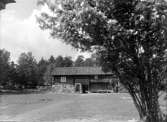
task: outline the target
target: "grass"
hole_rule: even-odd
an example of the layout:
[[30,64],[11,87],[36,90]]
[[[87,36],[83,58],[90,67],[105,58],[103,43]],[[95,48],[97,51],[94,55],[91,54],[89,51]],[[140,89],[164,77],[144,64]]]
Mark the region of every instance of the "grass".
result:
[[15,95],[4,95],[0,97],[1,103],[0,101],[1,111],[0,115],[10,116],[10,118],[21,118],[27,120],[30,118],[32,119],[28,121],[34,120],[45,121],[50,121],[72,119],[82,119],[97,118],[107,120],[111,119],[118,120],[126,120],[134,118],[138,118],[138,115],[136,110],[131,99],[128,95],[128,94],[78,94],[60,94],[49,93],[45,94],[37,94]]
[[134,108],[133,102],[129,95],[125,93],[111,94],[60,94],[50,93],[47,93],[43,94],[35,94],[1,95],[0,98],[0,121],[5,120],[20,120],[23,122],[51,122],[53,121],[60,122],[113,122],[113,121],[110,120],[114,120],[114,122],[121,122],[130,120],[131,119],[138,119],[138,114],[135,107]]

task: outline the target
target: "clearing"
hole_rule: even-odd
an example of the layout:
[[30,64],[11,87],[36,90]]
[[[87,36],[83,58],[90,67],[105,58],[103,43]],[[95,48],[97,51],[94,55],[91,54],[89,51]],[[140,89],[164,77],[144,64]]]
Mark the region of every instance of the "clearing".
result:
[[4,121],[29,122],[82,122],[128,122],[128,120],[137,119],[138,119],[138,114],[133,104],[133,102],[131,98],[128,94],[124,93],[98,94],[60,94],[50,93],[47,93],[43,94],[34,94],[6,95],[1,95],[0,98],[0,121]]

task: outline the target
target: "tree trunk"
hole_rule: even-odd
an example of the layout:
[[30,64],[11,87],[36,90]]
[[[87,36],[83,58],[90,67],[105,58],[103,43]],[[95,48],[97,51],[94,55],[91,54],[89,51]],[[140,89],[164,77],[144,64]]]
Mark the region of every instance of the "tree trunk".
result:
[[144,93],[144,96],[140,94],[142,94],[141,92],[143,91],[140,91],[140,93],[135,92],[131,90],[129,90],[130,94],[131,95],[135,105],[139,113],[140,119],[145,122],[162,122],[162,116],[159,105],[158,98],[158,93],[153,91],[155,89],[151,88],[150,89],[152,90],[148,90],[147,93]]

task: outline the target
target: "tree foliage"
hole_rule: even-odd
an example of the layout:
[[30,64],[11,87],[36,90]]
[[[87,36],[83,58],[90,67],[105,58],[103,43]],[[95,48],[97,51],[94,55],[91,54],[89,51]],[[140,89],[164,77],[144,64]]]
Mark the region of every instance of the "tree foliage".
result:
[[72,57],[68,56],[66,56],[65,58],[64,56],[63,67],[72,67],[73,65]]
[[[38,64],[38,85],[44,85],[45,83],[45,81],[43,77],[47,69],[47,67],[49,63],[48,61],[43,59],[42,57],[41,59],[38,63],[37,66]],[[50,61],[50,60],[49,59],[49,61]]]
[[62,67],[63,65],[63,57],[62,56],[58,56],[55,61],[54,65],[56,66],[54,67]]
[[17,65],[12,61],[9,66],[8,71],[8,76],[7,74],[8,80],[8,84],[7,84],[9,89],[13,89],[11,88],[15,89],[19,83],[19,81],[18,83],[19,79],[17,69]]
[[87,58],[86,60],[85,58],[84,65],[84,66],[88,66],[91,67],[95,66],[95,63],[92,58]]
[[163,79],[162,73],[167,70],[163,68],[166,61],[167,61],[165,55],[167,48],[167,43],[166,39],[167,31],[167,3],[163,0],[77,0],[56,0],[52,3],[46,0],[40,3],[47,4],[52,13],[50,14],[46,13],[42,13],[38,20],[39,24],[42,29],[49,29],[52,37],[58,37],[63,39],[66,43],[71,45],[82,50],[97,51],[101,58],[101,63],[104,71],[113,71],[120,80],[121,83],[127,88],[129,92],[132,97],[141,119],[144,119],[148,122],[161,122],[163,117],[159,107],[158,99],[159,87]]
[[7,4],[11,3],[15,3],[15,0],[0,0],[0,10],[5,9],[6,5]]
[[35,88],[37,86],[38,76],[38,70],[37,63],[34,57],[33,57],[31,52],[27,52],[29,53],[22,53],[19,58],[18,62],[19,66],[18,67],[18,71],[20,79],[20,83],[23,87],[28,88]]
[[10,53],[4,49],[0,49],[0,85],[6,86],[5,85],[7,84],[8,80],[8,71],[10,64]]
[[18,79],[17,66],[14,62],[10,62],[10,52],[9,52],[4,49],[0,49],[0,86],[4,88],[14,88],[14,86],[18,83]]
[[84,66],[84,57],[81,55],[79,55],[75,61],[74,64],[75,67],[79,67]]
[[50,64],[55,63],[55,59],[54,56],[51,55],[49,59],[49,62]]

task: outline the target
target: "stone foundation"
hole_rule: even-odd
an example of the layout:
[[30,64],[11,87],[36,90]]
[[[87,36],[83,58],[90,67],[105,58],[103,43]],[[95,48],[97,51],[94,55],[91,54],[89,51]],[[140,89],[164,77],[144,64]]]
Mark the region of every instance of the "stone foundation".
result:
[[74,93],[75,91],[75,87],[73,85],[69,84],[56,84],[52,86],[52,92],[61,93]]

